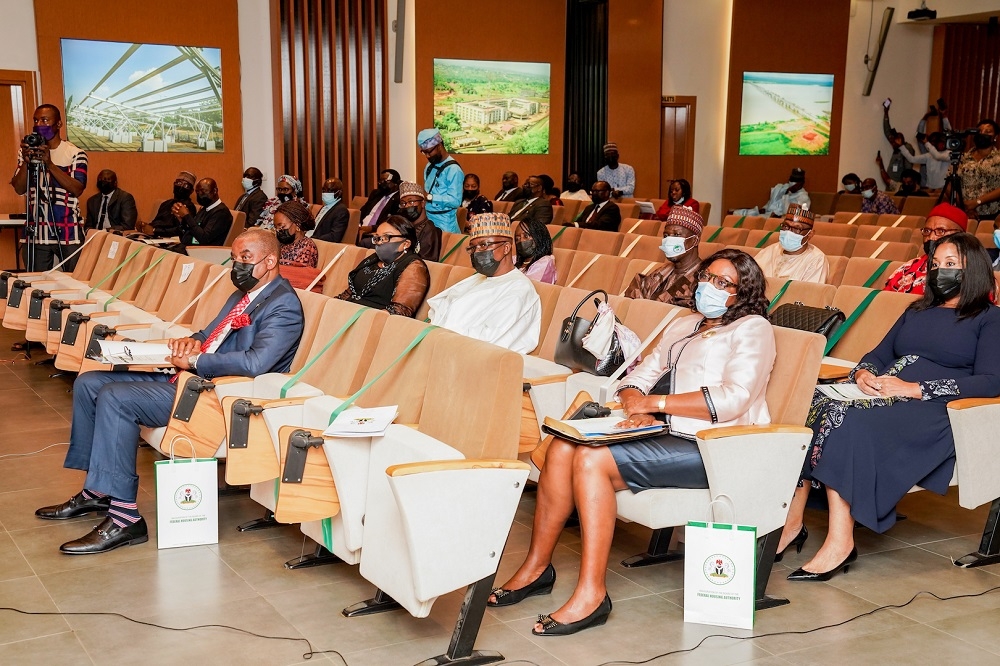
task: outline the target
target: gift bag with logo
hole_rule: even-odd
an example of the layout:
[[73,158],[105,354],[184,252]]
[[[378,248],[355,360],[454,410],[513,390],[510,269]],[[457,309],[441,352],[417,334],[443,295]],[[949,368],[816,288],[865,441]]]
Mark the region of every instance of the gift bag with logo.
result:
[[685,534],[684,605],[684,621],[688,622],[746,629],[752,629],[755,609],[756,555],[756,527],[722,523],[692,521],[687,523]]
[[174,443],[182,445],[186,438],[176,436],[170,447],[171,459],[154,462],[157,506],[157,544],[159,549],[197,545],[218,544],[218,495],[217,462],[215,458],[176,459],[173,455]]

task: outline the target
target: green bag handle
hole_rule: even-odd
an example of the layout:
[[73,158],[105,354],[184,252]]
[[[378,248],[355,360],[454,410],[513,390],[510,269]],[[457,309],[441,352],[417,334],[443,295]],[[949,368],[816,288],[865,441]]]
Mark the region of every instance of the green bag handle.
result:
[[875,271],[862,286],[868,288],[872,287],[875,282],[882,274],[887,268],[892,261],[886,260]]
[[745,215],[744,215],[734,224],[733,228],[740,228],[745,220],[747,216]]
[[563,226],[551,239],[551,240],[554,245],[554,242],[570,227],[566,226]]
[[142,248],[138,248],[121,263],[105,276],[93,287],[87,292],[85,298],[89,298],[91,294],[101,286],[109,279],[116,274],[140,252]]
[[331,338],[318,353],[308,360],[300,370],[290,377],[280,390],[280,399],[286,398],[287,391],[298,382],[305,373],[328,351],[332,345],[344,335],[347,331],[361,316],[365,312],[365,308],[360,308],[352,316]]
[[706,241],[707,242],[714,242],[715,239],[720,235],[723,228],[721,225]]
[[161,253],[161,255],[144,270],[121,289],[114,293],[110,299],[104,303],[103,311],[107,312],[109,305],[114,301],[123,293],[150,271],[164,259],[166,255],[165,253]]
[[462,246],[469,237],[468,235],[463,235],[460,239],[445,255],[440,258],[439,262],[443,262]]
[[824,350],[824,355],[828,355],[833,348],[867,308],[881,291],[878,290],[872,290],[831,337],[828,341]]
[[788,280],[779,290],[775,296],[771,301],[768,307],[767,312],[771,312],[776,306],[792,282],[794,280]]
[[763,237],[755,246],[757,248],[762,248],[766,244],[769,239],[776,231],[771,231],[766,234]]

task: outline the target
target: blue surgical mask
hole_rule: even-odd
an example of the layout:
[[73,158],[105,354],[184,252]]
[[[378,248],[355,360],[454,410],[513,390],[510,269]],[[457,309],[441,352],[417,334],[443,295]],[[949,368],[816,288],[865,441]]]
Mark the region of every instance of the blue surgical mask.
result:
[[727,302],[731,294],[724,290],[719,289],[709,282],[699,282],[696,289],[695,298],[696,310],[709,319],[714,319],[720,317],[726,313],[728,309]]
[[331,193],[325,192],[321,194],[322,202],[327,206],[333,206],[340,202],[340,197],[337,196],[336,193]]
[[253,182],[251,179],[243,177],[242,180],[242,186],[246,192],[253,188]]
[[846,191],[849,192],[854,192],[857,186],[853,183],[849,183],[844,186]]
[[795,252],[801,249],[803,245],[803,236],[800,235],[790,230],[779,230],[779,243],[783,250],[787,252]]
[[873,197],[874,195],[874,190],[868,189],[870,190],[863,190],[861,194],[864,198],[869,199]]
[[997,248],[1000,248],[1000,230],[995,230],[993,233],[993,237],[994,243]]

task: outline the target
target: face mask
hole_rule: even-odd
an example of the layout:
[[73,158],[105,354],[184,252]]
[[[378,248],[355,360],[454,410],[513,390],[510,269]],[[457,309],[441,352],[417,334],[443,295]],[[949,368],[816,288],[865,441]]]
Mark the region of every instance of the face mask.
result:
[[536,245],[533,239],[526,239],[528,240],[521,241],[516,244],[517,257],[520,262],[524,262],[533,258],[536,250]]
[[662,239],[660,247],[667,259],[672,259],[678,257],[686,252],[686,238],[671,236],[667,236]]
[[570,182],[566,184],[566,189],[570,192],[578,192],[582,187],[582,183]]
[[377,190],[384,195],[390,191],[390,186],[389,182],[385,181],[381,181],[378,185]]
[[714,319],[720,317],[726,313],[728,309],[726,303],[731,295],[729,292],[719,289],[709,282],[699,282],[696,290],[695,297],[696,309],[708,319]]
[[286,229],[281,229],[276,232],[277,239],[281,244],[286,245],[293,243],[295,239],[294,235],[290,231]]
[[853,183],[849,183],[844,186],[846,191],[849,192],[854,192],[857,186]]
[[428,160],[430,164],[434,164],[435,165],[439,163],[444,159],[441,155],[434,154],[427,156],[427,160]]
[[192,191],[184,187],[180,187],[174,186],[173,191],[174,199],[183,200],[189,199]]
[[254,267],[260,262],[254,263],[234,262],[231,271],[230,276],[233,283],[236,288],[245,293],[250,291],[258,285],[260,279],[253,276]]
[[417,220],[421,216],[422,210],[418,207],[408,207],[400,209],[400,213],[405,217],[412,222]]
[[471,262],[474,269],[479,273],[487,277],[492,277],[499,268],[500,262],[493,257],[494,248],[473,253],[471,257]]
[[404,241],[396,241],[398,242],[386,243],[375,246],[375,251],[378,258],[382,263],[391,263],[400,255],[400,247]]
[[779,243],[784,251],[789,252],[795,252],[801,249],[803,245],[803,236],[800,235],[790,230],[781,230],[779,233]]
[[245,191],[248,191],[253,188],[253,182],[251,179],[244,177],[241,182],[242,182],[242,186]]
[[993,143],[994,137],[990,135],[981,134],[977,134],[973,136],[973,141],[976,148],[981,149],[986,149],[990,147]]
[[57,131],[54,127],[47,125],[35,125],[33,128],[34,132],[42,136],[42,137],[46,142],[50,141],[57,136]]
[[604,202],[605,200],[600,196],[594,193],[591,197],[593,204],[598,205]]
[[993,234],[993,238],[995,246],[1000,249],[1000,230],[995,230]]
[[294,197],[294,193],[276,193],[276,196],[279,201],[283,203],[291,201]]
[[115,190],[114,184],[109,182],[98,182],[97,189],[103,194],[109,194]]
[[963,276],[963,269],[955,268],[939,268],[935,269],[931,269],[928,273],[927,283],[936,298],[942,300],[947,300],[955,296],[960,292]]
[[862,196],[867,199],[873,198],[874,194],[874,190],[870,190],[866,190],[862,191]]
[[618,162],[618,157],[615,157],[605,156],[605,163],[609,166],[613,167],[617,166]]
[[479,189],[475,190],[464,190],[464,199],[470,201],[476,198],[479,194]]
[[683,204],[684,200],[683,196],[673,200],[672,202],[674,205],[678,205]]
[[323,192],[321,195],[321,199],[324,205],[329,206],[333,206],[340,202],[340,197],[335,193]]
[[524,198],[529,199],[534,198],[533,190],[527,185],[522,188],[522,194]]
[[209,196],[199,195],[197,198],[197,203],[203,207],[207,207],[213,203],[213,200]]

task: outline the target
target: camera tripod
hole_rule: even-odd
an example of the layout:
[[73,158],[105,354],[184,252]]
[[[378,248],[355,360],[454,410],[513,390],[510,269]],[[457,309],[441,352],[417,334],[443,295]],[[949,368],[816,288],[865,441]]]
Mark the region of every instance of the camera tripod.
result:
[[[55,241],[57,255],[60,262],[65,259],[64,245],[55,223],[51,218],[51,206],[55,203],[49,187],[42,188],[44,167],[42,163],[29,158],[27,163],[28,173],[28,195],[26,199],[26,218],[24,231],[25,243],[25,263],[26,271],[33,273],[36,269],[36,255],[37,235],[39,227],[43,224],[48,229],[49,237]],[[42,205],[43,197],[47,205],[44,212]],[[30,196],[34,189],[34,197]]]

